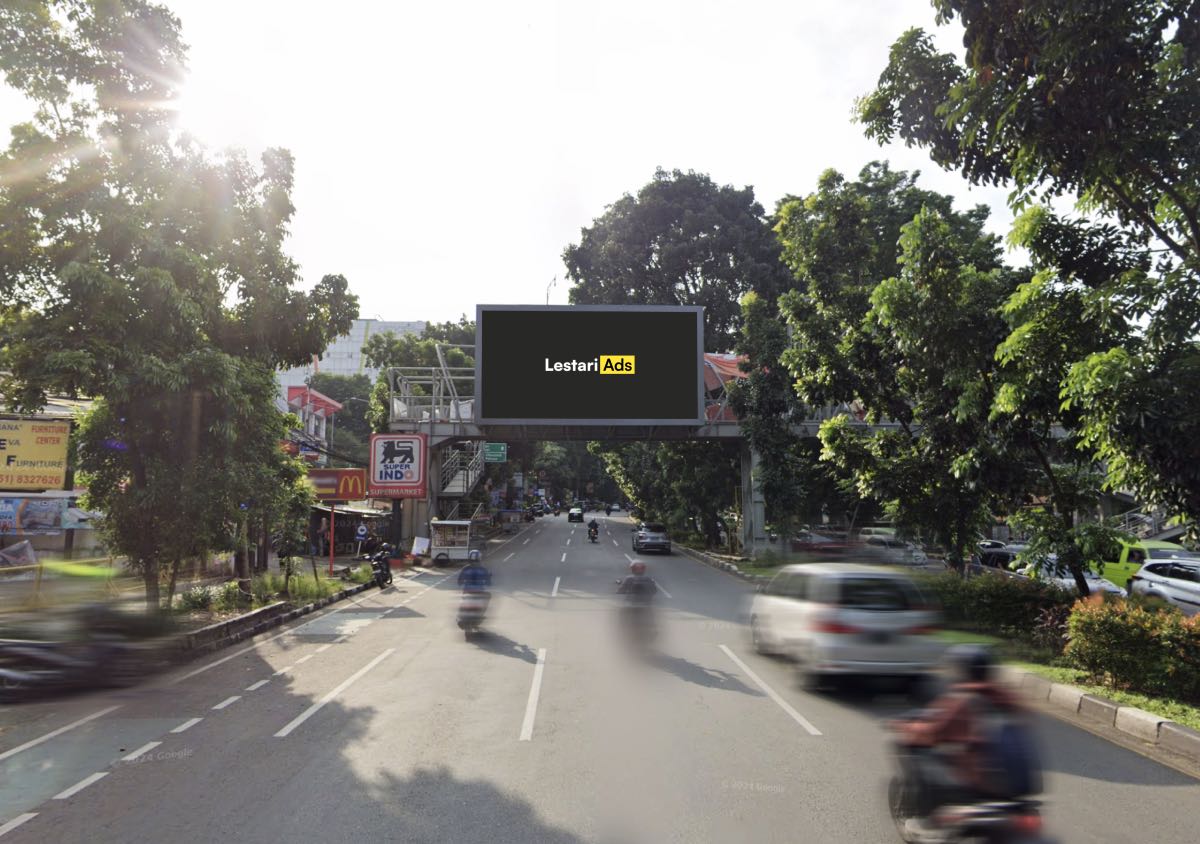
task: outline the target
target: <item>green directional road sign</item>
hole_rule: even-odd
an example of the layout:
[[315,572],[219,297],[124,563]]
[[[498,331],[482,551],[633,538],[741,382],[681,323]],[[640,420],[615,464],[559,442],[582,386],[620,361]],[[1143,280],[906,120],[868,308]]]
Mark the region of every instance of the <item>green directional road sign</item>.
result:
[[487,442],[485,445],[485,462],[490,463],[503,463],[507,461],[507,443],[499,442]]

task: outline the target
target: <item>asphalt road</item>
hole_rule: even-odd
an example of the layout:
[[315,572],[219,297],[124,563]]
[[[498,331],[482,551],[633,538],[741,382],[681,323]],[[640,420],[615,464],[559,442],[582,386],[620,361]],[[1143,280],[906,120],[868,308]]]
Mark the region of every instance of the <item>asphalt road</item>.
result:
[[[659,655],[649,662],[630,659],[617,636],[614,582],[626,569],[631,552],[629,522],[615,516],[602,521],[600,543],[589,544],[584,526],[547,516],[488,555],[497,583],[487,634],[468,643],[454,624],[457,593],[453,576],[426,575],[367,592],[298,623],[135,688],[0,711],[0,838],[8,842],[394,841],[411,842],[897,842],[883,796],[890,762],[882,720],[910,706],[892,694],[813,695],[800,691],[788,664],[752,653],[741,618],[749,592],[744,583],[678,555],[645,558],[663,589]],[[1047,828],[1062,841],[1195,842],[1200,782],[1048,716],[1038,720],[1046,773]]]

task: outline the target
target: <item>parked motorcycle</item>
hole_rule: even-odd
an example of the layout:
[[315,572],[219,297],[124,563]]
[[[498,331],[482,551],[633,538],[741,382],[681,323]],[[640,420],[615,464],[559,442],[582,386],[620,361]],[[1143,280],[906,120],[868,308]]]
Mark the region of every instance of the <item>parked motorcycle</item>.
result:
[[390,562],[393,553],[390,545],[384,544],[377,552],[359,557],[361,561],[367,562],[371,565],[372,573],[372,579],[381,590],[394,582]]

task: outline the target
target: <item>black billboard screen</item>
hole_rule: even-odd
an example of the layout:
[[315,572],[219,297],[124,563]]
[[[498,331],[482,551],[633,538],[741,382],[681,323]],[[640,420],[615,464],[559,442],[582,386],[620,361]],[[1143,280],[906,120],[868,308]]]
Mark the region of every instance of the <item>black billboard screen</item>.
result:
[[703,419],[702,374],[702,308],[659,306],[478,306],[476,317],[477,420],[487,423],[626,424],[634,425],[657,424],[696,425]]

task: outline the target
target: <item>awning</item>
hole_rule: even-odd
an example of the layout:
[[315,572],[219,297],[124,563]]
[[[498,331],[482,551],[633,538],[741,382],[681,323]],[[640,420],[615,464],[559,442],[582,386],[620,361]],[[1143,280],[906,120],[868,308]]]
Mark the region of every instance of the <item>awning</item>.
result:
[[[338,505],[336,508],[336,514],[345,514],[368,517],[381,518],[388,517],[392,515],[390,511],[384,511],[368,508]],[[313,504],[312,509],[324,512],[330,512],[331,508],[329,506],[321,504]]]
[[718,390],[730,381],[739,380],[746,376],[739,368],[739,363],[746,357],[732,354],[704,353],[704,383],[706,392],[712,393]]

